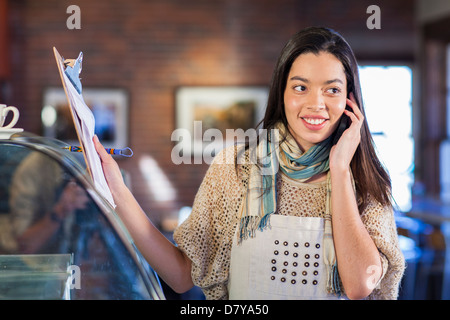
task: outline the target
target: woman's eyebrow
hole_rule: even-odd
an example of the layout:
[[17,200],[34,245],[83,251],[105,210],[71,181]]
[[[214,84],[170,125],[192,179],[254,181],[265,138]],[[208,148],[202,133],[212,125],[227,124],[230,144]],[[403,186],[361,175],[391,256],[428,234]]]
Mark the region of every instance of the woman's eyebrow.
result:
[[[338,83],[344,84],[344,83],[341,79],[337,78],[329,80],[328,80],[323,83],[326,85],[337,82]],[[302,81],[306,83],[307,83],[311,82],[307,79],[299,76],[294,76],[290,78],[291,81],[296,80]]]
[[299,76],[294,76],[290,78],[291,82],[293,80],[297,80],[302,81],[308,83],[309,83],[309,80],[301,77]]
[[325,82],[324,84],[330,84],[336,82],[343,84],[344,84],[342,80],[337,78],[335,79],[334,79],[326,81]]

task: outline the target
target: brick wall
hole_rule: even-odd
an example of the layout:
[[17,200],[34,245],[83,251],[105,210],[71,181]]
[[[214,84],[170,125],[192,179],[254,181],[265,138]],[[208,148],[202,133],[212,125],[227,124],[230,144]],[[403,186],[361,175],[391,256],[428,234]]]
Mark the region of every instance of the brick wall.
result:
[[[309,25],[324,25],[332,27],[341,32],[351,44],[360,59],[388,59],[413,61],[414,53],[414,41],[415,33],[413,0],[377,1],[381,9],[382,30],[370,30],[366,29],[366,9],[373,1],[359,0],[330,1],[322,0],[249,0],[245,1],[231,0],[126,0],[69,1],[57,0],[10,0],[8,16],[11,36],[10,53],[12,72],[8,82],[7,103],[18,106],[23,114],[18,125],[33,133],[42,134],[40,114],[44,89],[48,86],[61,86],[52,51],[53,45],[66,57],[76,57],[81,50],[84,54],[82,80],[84,87],[115,87],[127,89],[130,98],[129,121],[129,146],[136,152],[133,158],[119,161],[121,166],[130,173],[133,192],[144,209],[155,221],[184,205],[191,205],[197,189],[207,168],[207,165],[173,165],[169,155],[174,145],[169,139],[175,127],[174,93],[177,87],[188,85],[268,85],[275,62],[282,46],[294,32]],[[139,168],[139,161],[146,155],[153,157],[176,190],[176,200],[169,203],[162,203],[153,198]],[[72,3],[81,8],[81,30],[68,30],[66,26],[68,15],[65,10]]]

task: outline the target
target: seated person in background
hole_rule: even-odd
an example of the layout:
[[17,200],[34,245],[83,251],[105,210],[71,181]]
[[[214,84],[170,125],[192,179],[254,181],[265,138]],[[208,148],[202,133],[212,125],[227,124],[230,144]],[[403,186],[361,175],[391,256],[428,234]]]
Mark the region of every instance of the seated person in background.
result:
[[10,192],[11,225],[17,244],[18,253],[52,253],[64,251],[68,244],[69,235],[74,219],[74,212],[78,209],[84,209],[89,201],[85,191],[77,185],[68,174],[63,171],[59,163],[52,161],[46,156],[39,152],[33,152],[22,161],[13,176]]

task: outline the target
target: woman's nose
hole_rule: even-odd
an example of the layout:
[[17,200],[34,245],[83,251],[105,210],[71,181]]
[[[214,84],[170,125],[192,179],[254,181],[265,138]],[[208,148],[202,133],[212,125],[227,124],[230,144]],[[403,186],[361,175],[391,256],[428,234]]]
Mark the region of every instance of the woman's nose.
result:
[[317,111],[321,110],[325,108],[325,103],[323,98],[321,94],[317,93],[311,93],[309,96],[307,107],[309,109],[313,111]]

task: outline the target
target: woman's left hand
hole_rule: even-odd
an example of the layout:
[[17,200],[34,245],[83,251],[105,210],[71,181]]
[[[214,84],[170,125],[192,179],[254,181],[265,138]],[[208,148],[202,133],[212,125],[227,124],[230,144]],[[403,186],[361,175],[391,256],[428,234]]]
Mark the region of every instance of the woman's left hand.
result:
[[351,111],[344,109],[344,114],[350,118],[351,124],[343,133],[339,140],[332,148],[330,152],[330,170],[348,170],[351,161],[360,142],[361,136],[361,129],[364,119],[364,117],[355,101],[353,93],[350,93],[350,99],[347,99],[347,105],[353,110]]

